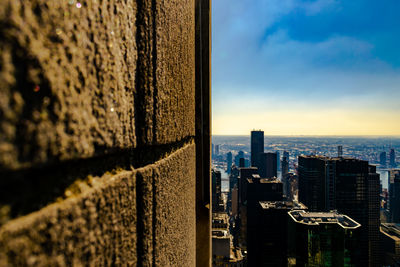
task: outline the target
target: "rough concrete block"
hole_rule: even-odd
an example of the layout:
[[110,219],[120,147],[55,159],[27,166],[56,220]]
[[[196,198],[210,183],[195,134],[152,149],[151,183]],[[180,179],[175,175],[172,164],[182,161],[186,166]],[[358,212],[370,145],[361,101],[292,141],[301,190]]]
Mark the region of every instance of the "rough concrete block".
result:
[[89,157],[136,145],[134,114],[135,77],[137,60],[136,37],[136,1],[109,0],[80,1],[76,0],[65,1],[57,0],[53,1],[37,0],[28,1],[16,0],[4,0],[0,6],[0,85],[0,169],[14,169],[61,160]]
[[155,8],[156,57],[155,74],[155,143],[162,143],[173,142],[195,134],[195,27],[194,0],[157,0]]
[[124,171],[114,176],[106,175],[98,180],[96,184],[81,195],[70,198],[60,203],[53,204],[39,211],[12,221],[2,227],[0,231],[0,266],[109,266],[114,265],[135,266],[137,262],[136,253],[136,197],[135,192],[136,184],[134,171]]
[[155,195],[155,241],[154,253],[156,266],[195,266],[196,234],[195,188],[196,183],[195,152],[195,144],[185,146],[172,156],[159,162],[155,174],[155,187],[154,191]]
[[196,223],[195,202],[195,144],[189,144],[178,150],[166,158],[156,163],[137,170],[138,180],[141,175],[142,182],[150,184],[146,187],[153,190],[144,190],[142,196],[143,200],[139,200],[139,192],[138,195],[138,202],[146,203],[147,212],[138,217],[138,230],[141,223],[143,230],[143,254],[145,255],[144,266],[195,266]]

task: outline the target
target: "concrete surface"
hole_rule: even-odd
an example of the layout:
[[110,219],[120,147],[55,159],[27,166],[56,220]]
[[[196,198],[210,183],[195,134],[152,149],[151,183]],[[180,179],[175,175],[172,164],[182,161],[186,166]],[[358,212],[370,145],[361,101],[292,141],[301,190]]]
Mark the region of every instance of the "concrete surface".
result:
[[[203,250],[209,263],[209,208],[196,217],[196,205],[201,202],[196,195],[196,180],[204,178],[197,169],[200,158],[196,150],[200,144],[195,144],[196,101],[195,66],[195,0],[94,0],[86,1],[4,0],[0,7],[0,196],[0,266],[110,266],[196,266],[196,250]],[[196,236],[196,227],[202,227],[203,237]],[[200,244],[195,240],[205,240],[204,245]],[[210,122],[207,118],[199,127]],[[201,157],[209,156],[209,149]]]

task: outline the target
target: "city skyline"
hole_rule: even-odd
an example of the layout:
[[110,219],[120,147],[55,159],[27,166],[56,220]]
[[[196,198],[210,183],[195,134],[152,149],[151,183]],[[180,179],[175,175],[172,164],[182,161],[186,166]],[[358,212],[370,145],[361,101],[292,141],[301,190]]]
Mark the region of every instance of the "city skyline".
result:
[[332,0],[302,1],[295,0],[241,1],[213,1],[212,28],[213,32],[212,71],[213,134],[224,135],[244,135],[254,128],[266,129],[266,135],[353,135],[360,136],[369,135],[400,136],[400,127],[398,120],[400,113],[400,107],[396,101],[400,96],[400,53],[396,50],[400,43],[400,22],[396,16],[396,12],[400,7],[400,3],[392,0],[382,4],[372,1],[336,1]]

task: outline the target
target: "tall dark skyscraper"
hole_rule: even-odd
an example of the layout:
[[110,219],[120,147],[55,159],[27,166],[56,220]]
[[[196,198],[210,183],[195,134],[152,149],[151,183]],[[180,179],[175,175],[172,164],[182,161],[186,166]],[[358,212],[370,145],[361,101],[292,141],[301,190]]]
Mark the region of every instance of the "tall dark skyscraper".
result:
[[396,167],[397,163],[396,165],[395,151],[396,150],[392,149],[390,151],[390,167],[395,168],[396,168]]
[[379,262],[379,185],[379,175],[375,173],[375,169],[367,164],[369,162],[355,159],[341,159],[336,162],[336,199],[335,203],[338,211],[349,216],[361,224],[360,240],[357,259],[358,266],[378,266]]
[[386,152],[381,152],[380,155],[380,164],[382,167],[386,167],[387,161],[387,156]]
[[282,157],[281,166],[281,171],[283,187],[283,192],[287,197],[289,190],[289,185],[290,185],[288,181],[289,165],[288,159],[284,156]]
[[277,169],[279,170],[281,168],[280,165],[280,155],[279,151],[274,152],[276,153],[277,157]]
[[289,217],[288,212],[294,209],[299,210],[307,208],[300,203],[296,203],[289,201],[261,201],[256,204],[256,209],[251,210],[249,214],[247,227],[248,235],[247,249],[248,253],[248,266],[288,266],[288,248],[289,244],[288,235],[288,223]]
[[261,155],[264,151],[264,132],[262,131],[251,131],[251,166],[254,167],[260,168],[261,163],[260,160]]
[[232,161],[232,154],[233,153],[229,152],[227,154],[227,173],[229,174],[231,173]]
[[398,170],[390,170],[389,179],[389,206],[390,222],[395,223],[400,223],[400,171]]
[[299,200],[307,206],[312,211],[328,211],[336,208],[339,212],[349,216],[361,224],[359,252],[358,256],[359,266],[377,266],[379,259],[379,182],[379,174],[376,173],[376,168],[368,165],[367,161],[348,158],[331,158],[316,156],[299,156]]
[[222,201],[221,181],[221,172],[212,170],[212,212],[221,212],[225,209],[224,208]]
[[325,172],[326,159],[325,157],[309,156],[299,156],[298,161],[298,170],[299,178],[298,176],[299,188],[299,201],[306,205],[310,211],[327,211],[326,197],[327,193],[326,186],[327,188]]
[[262,178],[270,178],[277,177],[277,155],[276,153],[272,153],[268,152],[270,153],[261,153],[260,158],[260,160],[259,173]]

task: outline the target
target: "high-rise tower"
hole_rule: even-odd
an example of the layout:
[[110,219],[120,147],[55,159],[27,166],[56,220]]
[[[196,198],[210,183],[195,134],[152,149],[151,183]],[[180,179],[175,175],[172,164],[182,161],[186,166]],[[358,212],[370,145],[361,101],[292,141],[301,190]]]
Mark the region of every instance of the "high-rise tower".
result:
[[261,153],[265,152],[264,151],[264,132],[260,130],[258,131],[251,131],[251,166],[254,167],[260,168],[261,164],[260,160],[261,156]]

